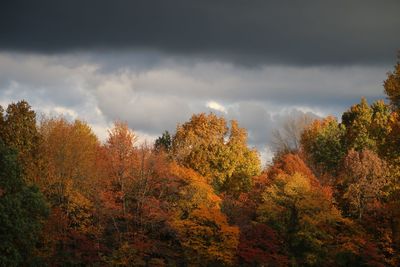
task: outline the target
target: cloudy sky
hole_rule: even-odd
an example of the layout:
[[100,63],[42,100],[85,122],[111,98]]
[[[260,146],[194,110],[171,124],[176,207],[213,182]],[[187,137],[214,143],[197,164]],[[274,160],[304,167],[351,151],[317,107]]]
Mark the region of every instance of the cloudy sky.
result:
[[330,114],[338,116],[350,105],[359,101],[362,95],[370,101],[384,98],[382,84],[387,72],[393,69],[400,44],[400,0],[311,1],[265,0],[157,0],[35,1],[5,0],[0,3],[0,104],[5,106],[11,102],[26,99],[37,112],[52,115],[62,114],[69,119],[79,118],[88,122],[99,137],[103,140],[114,120],[125,120],[142,138],[151,140],[165,130],[174,131],[177,123],[187,121],[193,113],[213,111],[230,119],[234,118],[249,131],[250,144],[257,147],[267,159],[270,155],[268,148],[272,130],[289,116],[306,113],[322,116]]

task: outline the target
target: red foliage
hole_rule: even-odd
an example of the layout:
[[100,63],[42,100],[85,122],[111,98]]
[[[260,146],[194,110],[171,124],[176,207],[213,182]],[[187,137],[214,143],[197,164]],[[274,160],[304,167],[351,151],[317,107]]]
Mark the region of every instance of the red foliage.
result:
[[271,228],[264,224],[257,224],[250,226],[243,230],[240,237],[240,242],[238,248],[238,254],[241,263],[260,266],[266,265],[269,266],[288,266],[289,260],[287,256],[284,252],[284,246],[282,241],[277,235]]

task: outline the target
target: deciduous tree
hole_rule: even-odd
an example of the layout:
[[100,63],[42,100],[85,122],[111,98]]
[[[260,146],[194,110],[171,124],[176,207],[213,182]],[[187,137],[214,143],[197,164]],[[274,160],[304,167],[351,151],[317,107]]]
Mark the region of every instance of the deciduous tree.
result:
[[[384,90],[386,94],[387,95],[391,105],[394,110],[399,110],[400,108],[400,63],[399,60],[395,66],[393,71],[387,74],[387,78],[384,82]],[[398,58],[400,61],[400,52]]]
[[260,170],[260,163],[257,151],[247,148],[247,134],[245,130],[239,127],[236,121],[231,121],[231,125],[230,130],[227,126],[225,119],[218,117],[214,114],[203,114],[193,115],[189,121],[177,127],[177,131],[173,138],[173,151],[174,157],[180,164],[193,169],[209,179],[209,181],[217,191],[223,191],[235,194],[248,190],[251,182],[250,177],[259,174]]
[[347,149],[344,138],[346,129],[343,125],[339,124],[335,118],[331,117],[328,117],[322,120],[315,120],[303,133],[301,139],[302,148],[305,155],[310,162],[313,169],[320,173],[329,172],[336,172],[340,162],[346,153]]
[[384,189],[389,185],[387,164],[382,160],[373,152],[369,150],[365,150],[358,152],[354,150],[350,150],[344,160],[340,176],[341,177],[337,185],[340,189],[339,192],[342,198],[348,201],[349,207],[348,212],[360,220],[361,220],[364,214],[373,208],[375,203],[381,201],[385,194]]

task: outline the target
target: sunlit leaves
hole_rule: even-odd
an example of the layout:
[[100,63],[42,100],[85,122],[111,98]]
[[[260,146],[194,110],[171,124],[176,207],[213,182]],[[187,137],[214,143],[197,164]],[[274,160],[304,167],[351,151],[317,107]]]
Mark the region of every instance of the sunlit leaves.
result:
[[336,227],[345,222],[340,213],[334,206],[332,202],[332,195],[330,189],[320,186],[317,181],[312,178],[298,172],[291,173],[290,168],[285,168],[290,170],[288,174],[284,169],[275,173],[270,184],[266,189],[263,195],[263,201],[259,208],[259,221],[269,225],[284,237],[290,254],[296,259],[297,264],[314,265],[318,265],[327,260],[331,246],[334,242],[335,238]]
[[343,163],[343,168],[340,174],[341,178],[336,186],[340,187],[341,197],[347,200],[349,205],[349,212],[357,217],[360,221],[364,213],[373,208],[374,203],[381,200],[385,194],[384,189],[389,183],[387,174],[388,174],[387,164],[382,160],[373,152],[368,150],[364,150],[360,152],[350,150]]
[[203,113],[197,115],[193,115],[191,119],[184,124],[177,127],[177,131],[173,138],[173,154],[175,159],[180,163],[195,170],[207,178],[217,191],[225,191],[231,193],[235,193],[248,190],[251,182],[250,177],[256,175],[260,172],[260,163],[257,152],[247,147],[247,134],[245,130],[239,127],[236,121],[231,121],[231,125],[230,130],[224,118],[218,117],[212,113],[207,115]]
[[384,90],[390,101],[391,105],[395,110],[399,110],[400,106],[400,62],[398,62],[395,66],[393,71],[388,73],[387,79],[384,82]]
[[73,182],[73,188],[79,188],[86,194],[94,194],[91,191],[95,182],[97,172],[96,159],[99,146],[99,142],[88,125],[80,121],[76,121],[72,124],[64,119],[44,119],[41,123],[39,130],[43,138],[40,148],[41,160],[41,178],[39,183],[48,196],[56,197],[59,204],[62,203],[66,190],[66,185],[69,180]]
[[316,120],[303,132],[301,140],[302,146],[307,158],[311,161],[315,169],[319,169],[323,172],[335,172],[341,159],[342,159],[347,150],[344,138],[346,130],[344,126],[338,123],[336,119],[332,117],[328,117],[322,120]]

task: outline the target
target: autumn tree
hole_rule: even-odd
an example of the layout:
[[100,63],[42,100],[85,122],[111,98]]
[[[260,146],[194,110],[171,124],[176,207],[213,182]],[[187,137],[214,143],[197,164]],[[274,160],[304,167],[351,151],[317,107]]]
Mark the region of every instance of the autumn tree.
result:
[[71,123],[62,118],[52,118],[50,119],[43,119],[40,125],[40,132],[43,137],[41,144],[40,151],[42,167],[41,166],[42,177],[39,183],[47,194],[57,198],[56,202],[61,203],[65,202],[64,196],[67,189],[67,184],[71,184],[75,188],[85,192],[86,196],[93,195],[92,189],[95,182],[97,173],[96,158],[100,143],[95,135],[87,124],[81,121],[77,120]]
[[238,242],[238,231],[237,227],[230,226],[225,215],[221,212],[220,205],[221,200],[215,193],[205,178],[194,171],[176,164],[167,159],[165,154],[155,153],[150,149],[141,148],[136,151],[139,157],[139,174],[132,182],[130,189],[126,194],[127,203],[126,210],[127,214],[126,219],[129,230],[125,231],[122,242],[117,245],[115,250],[108,258],[109,264],[115,264],[145,266],[154,264],[206,266],[212,264],[233,265],[235,261],[235,254]]
[[340,214],[334,207],[329,199],[324,194],[324,190],[315,190],[312,186],[308,178],[296,172],[294,175],[281,174],[276,177],[271,185],[266,191],[264,195],[263,204],[259,207],[260,216],[259,220],[271,226],[284,236],[287,243],[289,252],[296,258],[297,264],[310,265],[318,265],[319,261],[325,262],[328,252],[328,244],[333,242],[333,237],[330,241],[327,232],[341,219]]
[[344,138],[346,131],[345,127],[337,122],[336,118],[328,117],[322,120],[316,120],[308,127],[305,130],[302,134],[301,141],[302,149],[313,168],[321,173],[328,172],[336,172],[339,164],[347,151],[347,147]]
[[229,265],[233,265],[235,261],[235,254],[238,243],[238,236],[239,232],[238,228],[229,225],[226,216],[220,211],[220,200],[205,179],[191,170],[171,164],[171,175],[181,179],[183,183],[179,191],[178,208],[175,214],[175,218],[172,224],[177,233],[179,241],[184,250],[184,255],[191,264],[202,266],[206,266],[210,264]]
[[384,189],[389,183],[387,175],[388,171],[386,163],[382,160],[373,152],[368,150],[364,150],[360,152],[354,150],[350,150],[344,160],[340,175],[340,179],[337,186],[340,188],[341,196],[348,201],[349,209],[347,212],[354,215],[358,220],[361,220],[363,216],[368,210],[372,209],[375,204],[381,200],[384,195]]
[[[392,246],[386,246],[386,250],[392,252],[387,255],[399,255],[400,247],[400,177],[400,122],[398,112],[392,112],[390,115],[387,125],[387,130],[388,134],[383,136],[384,146],[381,152],[381,158],[384,159],[387,164],[386,173],[387,182],[388,182],[384,191],[384,204],[381,210],[379,206],[374,209],[374,212],[378,211],[378,214],[382,215],[380,220],[375,222],[371,222],[370,225],[380,225],[373,230],[382,236],[389,236],[390,238],[387,243],[391,243]],[[400,262],[400,256],[395,256],[391,258],[394,262],[390,265],[395,266]],[[377,216],[373,216],[374,220]]]
[[345,139],[348,144],[348,148],[353,148],[357,150],[368,149],[376,150],[376,144],[370,133],[371,123],[372,125],[373,112],[372,108],[368,104],[367,100],[364,98],[362,98],[360,103],[354,105],[347,111],[342,115],[342,122],[346,128],[346,135]]
[[[61,118],[45,118],[36,126],[36,115],[25,101],[10,105],[5,112],[0,106],[0,246],[0,265],[11,266],[45,265],[60,266],[289,266],[398,266],[400,242],[400,122],[398,108],[393,100],[390,107],[381,100],[369,105],[364,98],[343,113],[341,124],[332,116],[309,123],[289,121],[279,133],[277,153],[271,164],[261,174],[259,156],[256,150],[248,147],[246,130],[233,120],[228,123],[225,119],[214,114],[198,114],[178,127],[172,137],[166,130],[153,146],[137,143],[137,135],[124,123],[116,122],[110,131],[107,139],[102,145],[88,125],[78,120],[71,122]],[[43,195],[48,203],[50,212],[48,217]],[[393,84],[393,72],[385,84]]]
[[[348,219],[343,218],[333,203],[332,190],[328,187],[321,186],[302,174],[296,172],[291,175],[283,173],[276,176],[265,192],[263,201],[259,208],[259,221],[270,226],[283,236],[292,264],[307,266],[343,266],[367,264],[368,261],[380,262],[382,259],[375,246],[371,245],[368,236]],[[371,250],[368,254],[363,254],[367,247]]]
[[[386,94],[389,100],[391,105],[394,110],[399,110],[400,106],[400,64],[399,60],[395,66],[394,65],[394,69],[391,73],[390,71],[387,75],[387,79],[384,82],[384,91]],[[398,59],[400,59],[400,55],[399,53]]]
[[294,175],[295,173],[299,173],[309,178],[312,183],[316,183],[316,178],[311,170],[300,156],[298,153],[288,153],[275,158],[273,164],[267,169],[268,179],[272,179],[277,176],[281,174],[285,174]]
[[[400,119],[398,111],[392,113],[390,117],[389,122],[387,126],[390,130],[386,138],[386,143],[384,157],[389,166],[389,170],[388,175],[391,179],[390,180],[390,184],[388,190],[388,207],[387,214],[390,214],[391,228],[393,235],[393,239],[395,246],[395,250],[399,256],[400,248],[400,148]],[[397,263],[400,262],[400,257],[397,258]]]
[[260,223],[252,223],[241,229],[240,242],[238,248],[238,253],[240,266],[288,266],[290,262],[286,251],[285,245],[279,234],[266,224]]
[[182,165],[193,169],[209,179],[209,181],[217,191],[225,191],[233,193],[247,190],[251,182],[250,177],[256,175],[260,172],[260,163],[257,151],[247,148],[247,134],[245,130],[239,127],[236,121],[231,121],[231,125],[230,130],[224,118],[218,117],[212,113],[207,115],[203,113],[197,115],[193,115],[190,121],[178,126],[175,134],[173,138],[173,154],[175,159]]
[[[49,244],[57,248],[47,248],[54,251],[50,256],[52,260],[67,263],[94,261],[99,260],[96,243],[99,236],[99,230],[96,226],[95,207],[98,191],[98,185],[99,169],[97,165],[97,157],[100,146],[98,139],[87,124],[78,120],[72,123],[60,118],[42,119],[39,130],[43,138],[40,147],[40,170],[41,178],[38,184],[50,203],[51,207],[50,219],[54,220],[53,223],[58,223],[56,218],[64,222],[63,228],[53,232],[54,236],[49,236]],[[55,228],[50,224],[46,224],[49,230]],[[78,246],[85,243],[85,246]],[[60,235],[64,237],[59,239]]]
[[395,203],[390,200],[391,190],[396,182],[393,179],[389,165],[375,153],[369,150],[365,150],[358,152],[354,150],[350,150],[344,159],[337,183],[337,200],[344,214],[357,220],[360,225],[375,238],[374,243],[385,255],[385,264],[389,266],[395,266],[396,264],[395,239],[395,233],[397,231],[392,228],[396,226],[395,222],[398,215],[392,209],[391,205]]
[[125,214],[126,204],[125,195],[128,189],[129,183],[131,183],[134,178],[134,164],[137,156],[135,153],[135,148],[134,146],[137,140],[137,137],[133,131],[129,129],[128,124],[120,122],[115,122],[114,128],[109,131],[109,136],[106,142],[106,146],[105,146],[108,164],[109,177],[114,185],[118,187],[116,189],[121,195],[122,210]]

